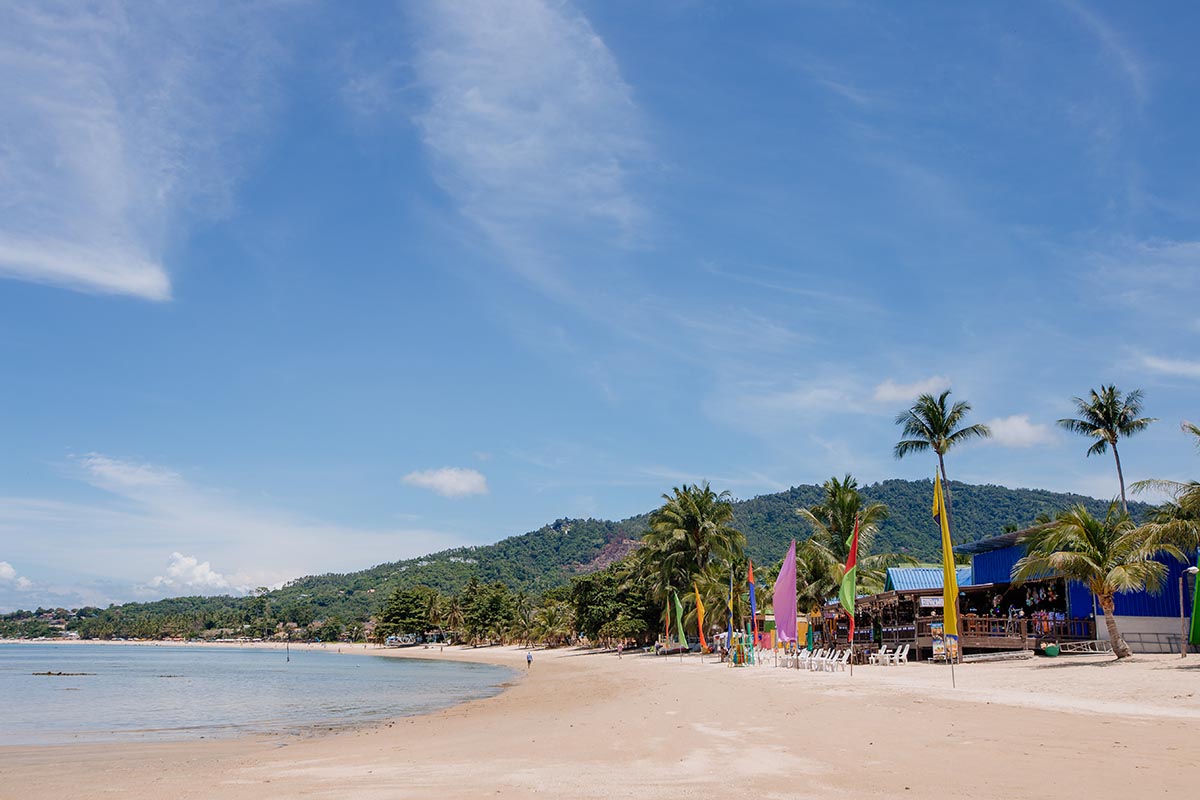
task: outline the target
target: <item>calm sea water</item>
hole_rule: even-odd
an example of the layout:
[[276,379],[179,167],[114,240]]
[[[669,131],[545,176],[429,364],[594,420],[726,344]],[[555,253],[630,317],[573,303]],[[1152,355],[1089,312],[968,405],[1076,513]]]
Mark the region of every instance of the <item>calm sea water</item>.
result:
[[[216,737],[247,733],[296,734],[436,710],[470,699],[494,695],[514,673],[504,667],[353,654],[354,649],[292,650],[289,663],[283,651],[230,647],[117,646],[48,644],[0,644],[0,745]],[[39,672],[90,673],[76,676],[33,675]]]

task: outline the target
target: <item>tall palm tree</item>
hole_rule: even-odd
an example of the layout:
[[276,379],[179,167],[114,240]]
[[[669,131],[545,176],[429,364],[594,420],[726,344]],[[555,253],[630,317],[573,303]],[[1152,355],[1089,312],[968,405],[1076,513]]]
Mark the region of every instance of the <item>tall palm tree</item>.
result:
[[894,423],[903,426],[903,439],[894,446],[895,458],[902,458],[911,453],[924,452],[932,449],[937,455],[939,468],[945,489],[947,511],[951,511],[950,488],[943,457],[952,447],[975,438],[988,438],[992,435],[989,427],[983,424],[976,424],[960,427],[972,407],[968,402],[960,401],[948,406],[947,400],[951,392],[948,388],[936,398],[931,394],[922,394],[910,408],[897,415]]
[[1123,397],[1114,385],[1101,386],[1099,391],[1091,390],[1088,399],[1073,397],[1080,417],[1059,419],[1056,424],[1065,429],[1096,440],[1087,451],[1087,456],[1102,454],[1111,446],[1116,464],[1123,510],[1128,513],[1125,485],[1117,444],[1118,438],[1127,437],[1146,429],[1156,418],[1141,417],[1143,394],[1141,390],[1131,391]]
[[742,557],[745,544],[745,536],[733,527],[733,510],[730,492],[715,493],[706,483],[674,488],[672,494],[663,494],[664,504],[650,515],[650,529],[642,538],[659,563],[659,571],[665,575],[673,574],[682,576],[685,580],[668,584],[678,589],[685,588],[690,584],[690,576],[701,573],[712,561],[730,563]]
[[[887,505],[877,502],[865,503],[859,491],[856,480],[848,473],[842,480],[832,477],[823,484],[825,496],[821,502],[807,509],[798,509],[797,513],[813,528],[813,536],[798,549],[798,559],[803,549],[807,565],[819,579],[815,582],[822,585],[832,579],[837,582],[833,588],[834,593],[839,585],[848,556],[856,517],[859,523],[859,539],[857,560],[859,579],[863,588],[882,590],[887,567],[905,563],[918,563],[913,559],[904,555],[871,553],[879,525],[888,515]],[[797,577],[799,590],[800,572],[798,563]]]
[[1104,613],[1110,641],[1118,660],[1132,654],[1119,632],[1114,616],[1114,595],[1119,591],[1160,590],[1167,573],[1166,565],[1153,559],[1161,553],[1183,560],[1183,554],[1178,548],[1146,534],[1145,530],[1134,525],[1126,512],[1117,508],[1114,501],[1103,520],[1093,517],[1082,504],[1061,513],[1052,525],[1034,530],[1024,538],[1027,554],[1015,563],[1012,573],[1013,582],[1017,583],[1055,573],[1084,583],[1095,596]]

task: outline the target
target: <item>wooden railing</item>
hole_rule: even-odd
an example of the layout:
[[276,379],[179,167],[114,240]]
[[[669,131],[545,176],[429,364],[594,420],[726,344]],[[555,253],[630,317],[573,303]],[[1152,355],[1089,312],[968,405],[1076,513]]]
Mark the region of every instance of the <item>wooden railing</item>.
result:
[[[1095,640],[1095,625],[1092,619],[1079,619],[1057,620],[1033,618],[981,617],[968,615],[959,618],[959,635],[964,647],[973,645],[986,646],[990,643],[1020,642],[1023,646],[1042,640]],[[942,622],[942,617],[920,619],[918,623],[919,637],[931,636],[931,623]]]
[[[960,643],[964,647],[1031,648],[1041,641],[1090,641],[1096,639],[1095,623],[1092,619],[1049,620],[1029,618],[962,616],[959,620]],[[931,624],[943,622],[943,617],[924,617],[914,622],[885,625],[878,641],[873,640],[870,628],[855,630],[855,645],[919,643],[927,648],[932,637]],[[837,626],[837,640],[842,646],[846,643],[847,630],[845,624]]]

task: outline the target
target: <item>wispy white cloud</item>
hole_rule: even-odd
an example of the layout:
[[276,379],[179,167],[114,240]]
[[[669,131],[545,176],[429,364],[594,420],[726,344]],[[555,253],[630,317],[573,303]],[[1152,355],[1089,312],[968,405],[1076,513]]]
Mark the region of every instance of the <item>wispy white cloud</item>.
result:
[[1200,378],[1200,361],[1182,359],[1166,358],[1150,355],[1143,355],[1140,359],[1141,365],[1148,370],[1162,374],[1188,378]]
[[408,484],[433,491],[445,497],[454,498],[474,495],[487,494],[489,490],[486,478],[481,472],[470,468],[444,467],[445,468],[415,471],[404,476],[403,481]]
[[1045,424],[1031,422],[1028,414],[1019,414],[990,420],[986,423],[992,433],[990,441],[1005,447],[1026,448],[1047,444],[1055,444],[1058,440],[1052,428]]
[[[102,502],[71,502],[40,498],[0,497],[0,541],[15,543],[6,555],[14,563],[40,565],[34,581],[48,600],[81,596],[75,590],[93,586],[90,598],[107,601],[186,592],[239,591],[247,587],[272,586],[301,575],[356,569],[372,564],[424,554],[462,543],[458,537],[425,528],[364,529],[329,523],[240,499],[235,492],[196,484],[176,469],[148,462],[92,453],[72,459],[76,477],[105,493]],[[72,575],[72,587],[42,586],[41,574]],[[110,557],[98,565],[94,557],[96,541],[103,541]],[[164,571],[164,556],[171,554]]]
[[556,234],[596,235],[596,224],[618,240],[633,233],[644,212],[627,185],[630,165],[644,150],[636,108],[612,54],[583,15],[565,3],[540,0],[505,0],[501,2],[444,2],[412,6],[420,28],[415,66],[418,83],[429,92],[430,106],[416,117],[425,145],[432,157],[436,177],[465,215],[500,249],[508,265],[540,289],[557,296],[570,295],[570,287],[547,253]]
[[0,58],[6,79],[0,83],[0,276],[94,292],[123,294],[160,302],[171,297],[171,281],[162,257],[168,242],[190,215],[219,213],[226,207],[244,148],[237,146],[240,135],[258,124],[268,103],[264,88],[278,49],[259,9],[229,6],[217,14],[198,6],[155,2],[94,4],[13,2],[0,6]]
[[707,481],[716,492],[729,487],[736,487],[775,492],[789,489],[791,485],[760,472],[752,471],[743,474],[725,475],[715,474],[707,475],[692,471],[678,470],[660,466],[649,466],[636,469],[637,473],[657,482],[666,481],[675,484],[700,484]]
[[873,390],[872,399],[879,403],[911,403],[919,396],[923,394],[936,394],[949,388],[950,382],[948,378],[940,375],[936,375],[910,383],[900,384],[890,378],[877,385]]
[[1148,71],[1143,59],[1118,30],[1093,10],[1074,0],[1061,0],[1063,6],[1070,10],[1090,33],[1095,36],[1104,51],[1110,58],[1120,74],[1121,73],[1140,102],[1146,101],[1150,94]]

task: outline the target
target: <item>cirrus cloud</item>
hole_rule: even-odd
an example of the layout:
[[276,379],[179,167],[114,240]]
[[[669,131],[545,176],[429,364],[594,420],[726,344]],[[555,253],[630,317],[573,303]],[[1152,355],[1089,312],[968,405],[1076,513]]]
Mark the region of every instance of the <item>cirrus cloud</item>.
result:
[[490,493],[486,478],[482,473],[468,468],[444,467],[437,469],[433,469],[411,472],[403,477],[403,481],[408,484],[433,491],[445,497],[452,498]]
[[912,402],[921,394],[933,394],[949,388],[950,382],[948,378],[940,375],[935,375],[925,379],[905,384],[900,384],[889,378],[875,387],[872,397],[875,402],[886,403]]

